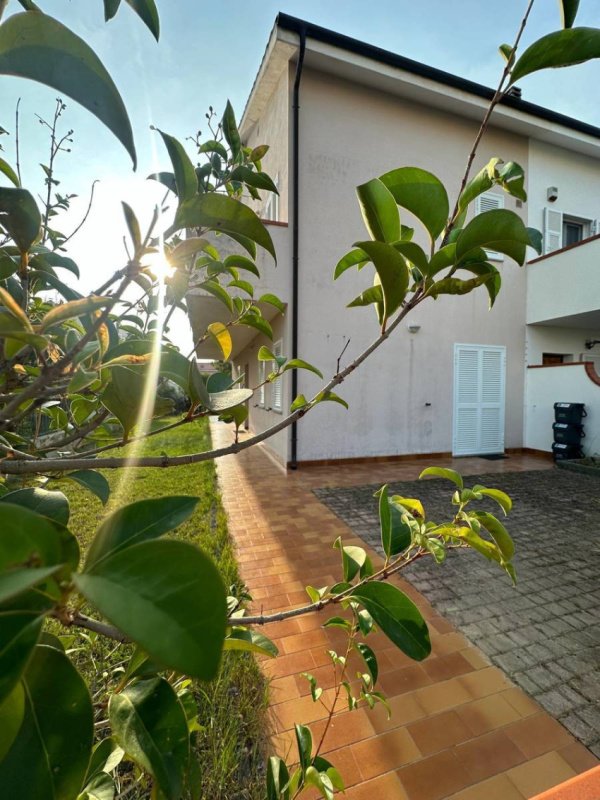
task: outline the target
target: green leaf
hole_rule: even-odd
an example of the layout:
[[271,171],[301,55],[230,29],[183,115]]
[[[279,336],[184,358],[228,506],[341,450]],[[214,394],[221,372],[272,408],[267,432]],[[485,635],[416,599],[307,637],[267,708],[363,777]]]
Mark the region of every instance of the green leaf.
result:
[[409,657],[420,662],[431,653],[431,644],[426,623],[414,603],[402,592],[396,587],[391,584],[380,582],[370,582],[358,586],[353,592],[353,598],[357,599],[370,614],[375,622],[392,642]]
[[194,166],[181,143],[176,138],[157,129],[160,134],[167,149],[174,171],[177,193],[180,203],[192,198],[198,193],[198,181]]
[[132,241],[134,253],[138,253],[142,245],[142,237],[139,222],[132,208],[126,203],[122,201],[121,203],[129,233]]
[[[8,187],[0,187],[0,225],[13,240],[20,252],[25,253],[38,238],[42,221],[38,207],[31,193],[25,189]],[[13,16],[0,26],[0,74],[2,74],[2,45],[4,28],[16,17]],[[24,16],[19,14],[17,17]]]
[[315,399],[315,404],[317,403],[330,401],[335,402],[343,406],[344,408],[349,409],[348,403],[342,398],[338,395],[331,391],[324,392],[320,392]]
[[348,308],[355,307],[361,307],[376,304],[383,306],[383,293],[381,285],[378,284],[364,291],[350,302],[347,305]]
[[50,491],[45,489],[29,487],[12,491],[0,497],[0,502],[9,503],[27,508],[32,511],[55,521],[62,525],[67,525],[69,520],[69,502],[66,496],[60,491]]
[[147,180],[154,180],[160,183],[175,194],[177,194],[177,185],[175,180],[175,176],[172,172],[162,171],[157,173],[153,173],[147,176]]
[[402,255],[391,245],[384,243],[367,241],[357,243],[359,248],[366,252],[373,264],[380,280],[384,299],[384,323],[401,305],[405,297],[408,287],[409,277],[408,268]]
[[223,651],[232,650],[238,650],[252,652],[272,658],[278,656],[278,648],[269,638],[257,632],[241,627],[233,627],[225,638],[223,646]]
[[228,269],[233,268],[242,269],[250,272],[256,276],[260,277],[259,271],[254,262],[250,259],[244,256],[236,254],[233,254],[226,257],[223,262],[224,266]]
[[202,144],[199,148],[200,153],[212,152],[216,152],[224,161],[227,161],[228,155],[226,148],[221,143],[214,140],[208,140]]
[[253,396],[253,389],[231,389],[210,394],[210,399],[208,407],[213,413],[221,414],[246,402]]
[[24,676],[25,704],[23,723],[7,755],[0,763],[0,783],[4,795],[22,800],[39,800],[43,798],[71,799],[77,796],[85,776],[91,753],[93,734],[93,712],[91,699],[84,680],[65,654],[51,647],[38,646]]
[[560,4],[562,20],[562,25],[564,29],[570,28],[573,26],[579,6],[579,0],[560,0]]
[[226,595],[220,576],[212,561],[193,545],[179,540],[145,541],[117,552],[93,566],[89,571],[72,577],[77,588],[103,615],[137,643],[153,658],[167,667],[203,680],[211,680],[217,673],[225,633]]
[[302,359],[292,359],[286,363],[283,369],[283,373],[284,372],[291,369],[302,369],[310,371],[317,375],[319,378],[323,379],[323,376],[320,370]]
[[62,565],[55,565],[50,567],[38,568],[31,567],[23,569],[16,569],[0,574],[0,603],[3,603],[44,581],[61,569]]
[[542,69],[563,67],[581,63],[600,57],[600,30],[596,28],[582,27],[576,27],[554,32],[540,38],[527,48],[517,60],[512,70],[510,80],[511,85],[525,76]]
[[273,340],[273,331],[270,323],[261,316],[255,313],[247,313],[240,319],[239,324],[248,326],[253,328],[264,334],[269,339]]
[[241,202],[225,195],[213,193],[202,194],[182,202],[177,211],[174,226],[170,229],[171,233],[182,228],[205,228],[225,233],[234,236],[238,235],[257,243],[265,249],[276,259],[274,244],[268,231],[254,211]]
[[18,176],[14,171],[10,165],[2,158],[0,158],[0,172],[4,174],[13,184],[16,187],[20,187],[20,182]]
[[473,491],[489,497],[495,500],[503,510],[506,515],[512,510],[512,499],[504,492],[497,489],[489,489],[479,485],[473,486]]
[[[56,289],[66,301],[75,301],[82,298],[81,294],[67,285],[54,275],[40,270],[31,270],[29,274],[30,282],[39,281],[42,283],[41,289],[44,290],[49,287]],[[36,290],[38,289],[37,285]]]
[[526,228],[529,238],[529,245],[541,256],[543,249],[543,239],[541,231],[537,229],[530,227]]
[[475,511],[471,513],[490,534],[505,560],[510,561],[514,557],[515,551],[515,547],[512,538],[506,529],[495,516],[487,512]]
[[462,477],[457,471],[448,468],[434,467],[428,467],[420,473],[419,480],[427,476],[433,476],[450,480],[460,489],[462,490],[464,485]]
[[479,277],[474,288],[478,285],[483,285],[487,289],[490,300],[489,307],[492,308],[500,291],[502,281],[500,273],[493,265],[488,262],[478,263],[468,261],[462,264],[458,268],[470,271]]
[[229,373],[221,372],[216,372],[208,376],[206,383],[206,388],[210,394],[216,394],[228,390],[234,386],[234,381]]
[[121,0],[103,0],[104,4],[104,13],[105,21],[107,22],[115,16],[120,6]]
[[103,772],[97,774],[93,779],[86,784],[82,793],[78,795],[77,800],[114,800],[116,793],[116,787],[114,781],[110,775]]
[[112,737],[108,737],[99,742],[95,747],[89,764],[86,778],[87,782],[97,774],[102,772],[106,773],[110,773],[122,760],[124,752],[117,744]]
[[290,795],[288,787],[289,781],[289,773],[285,763],[279,756],[271,756],[268,761],[267,766],[267,800],[289,800]]
[[384,485],[379,492],[379,513],[381,540],[383,549],[388,559],[391,553],[391,531],[392,527],[391,512],[391,508],[388,495],[388,486]]
[[449,214],[449,203],[447,193],[443,185],[436,176],[425,170],[414,167],[404,167],[388,172],[379,178],[392,194],[397,204],[413,213],[423,224],[434,241],[445,227]]
[[529,235],[520,217],[513,212],[505,209],[493,209],[477,215],[461,232],[456,243],[456,254],[459,261],[473,250],[477,248],[485,248],[502,252],[511,257],[521,266],[525,261],[526,247],[529,243]]
[[337,538],[333,546],[341,551],[343,572],[345,582],[351,582],[354,578],[358,574],[365,563],[367,558],[366,552],[363,548],[355,546],[344,546],[341,537]]
[[110,495],[110,486],[106,478],[100,472],[93,470],[80,470],[65,474],[65,478],[73,480],[97,496],[104,506],[107,502]]
[[308,405],[308,402],[306,398],[303,394],[299,394],[292,403],[290,407],[290,412],[292,413]]
[[157,42],[160,34],[160,27],[158,11],[154,0],[125,0],[150,30]]
[[242,182],[257,189],[265,190],[275,194],[279,194],[276,186],[270,176],[265,173],[255,171],[246,166],[238,166],[230,174],[228,180]]
[[102,403],[119,421],[123,428],[125,440],[129,437],[131,431],[140,421],[139,416],[145,383],[144,377],[140,374],[123,366],[116,366],[111,371],[111,380],[100,397]]
[[276,357],[269,348],[263,345],[259,349],[257,356],[258,361],[275,361]]
[[429,266],[426,254],[418,244],[412,242],[396,241],[393,246],[399,252],[410,262],[420,270],[423,274],[427,274]]
[[285,310],[285,304],[275,295],[271,293],[266,293],[261,296],[258,300],[258,302],[266,303],[271,305],[275,307],[280,313],[284,314]]
[[4,253],[0,252],[0,281],[3,281],[8,278],[16,272],[18,268],[17,262],[12,258]]
[[19,682],[0,705],[0,764],[10,749],[18,733],[23,721],[25,708],[25,696],[23,686]]
[[355,644],[356,650],[360,653],[366,664],[372,679],[373,686],[376,684],[378,676],[378,663],[375,654],[372,649],[365,644],[359,642]]
[[400,237],[400,219],[397,205],[394,197],[381,180],[374,179],[366,183],[358,186],[356,190],[364,222],[372,239],[377,241],[390,243],[397,241]]
[[177,800],[181,797],[189,758],[189,738],[187,720],[184,710],[174,690],[166,679],[159,677],[138,680],[110,698],[108,712],[114,736],[129,757],[154,777],[163,794],[170,800]]
[[499,51],[506,63],[511,63],[514,59],[514,48],[508,44],[504,43],[499,46]]
[[110,306],[115,302],[114,298],[107,296],[90,296],[82,299],[72,301],[55,306],[45,314],[40,323],[40,332],[63,321],[82,316],[100,308]]
[[126,148],[136,167],[136,155],[131,126],[124,104],[112,79],[98,58],[85,42],[57,20],[37,10],[13,15],[3,22],[0,28],[0,74],[12,75],[30,79],[49,86],[63,95],[67,95],[91,112],[110,129]]
[[247,294],[252,298],[254,295],[254,288],[252,284],[248,281],[239,279],[235,279],[228,283],[228,287],[232,287],[239,288]]
[[86,571],[93,570],[99,563],[127,547],[155,539],[174,529],[190,518],[196,507],[199,498],[188,496],[166,496],[164,497],[138,501],[119,508],[103,521],[97,530],[88,551],[85,568]]
[[232,105],[228,99],[226,106],[221,122],[222,126],[223,134],[232,152],[233,159],[236,160],[241,150],[241,141]]
[[298,724],[294,725],[299,758],[300,764],[304,772],[308,767],[312,760],[312,737],[310,729],[306,726]]
[[368,255],[362,249],[356,248],[351,251],[341,258],[339,262],[337,263],[334,274],[334,280],[336,279],[348,269],[354,266],[360,267],[370,260]]

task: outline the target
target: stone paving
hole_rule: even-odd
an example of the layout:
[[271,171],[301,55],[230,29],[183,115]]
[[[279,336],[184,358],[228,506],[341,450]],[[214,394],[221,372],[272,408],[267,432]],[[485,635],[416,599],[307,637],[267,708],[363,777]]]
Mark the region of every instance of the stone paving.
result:
[[[469,476],[466,486],[478,483],[503,489],[513,498],[514,507],[505,524],[515,541],[518,584],[514,588],[504,573],[474,552],[452,552],[441,568],[432,561],[421,561],[402,574],[436,609],[595,754],[600,757],[600,481],[596,478],[555,469]],[[315,494],[361,538],[380,552],[377,501],[372,497],[379,484],[368,486],[314,489]],[[429,518],[437,522],[450,517],[453,485],[442,479],[391,483],[389,492],[422,499]],[[481,507],[501,515],[499,507],[482,502]]]

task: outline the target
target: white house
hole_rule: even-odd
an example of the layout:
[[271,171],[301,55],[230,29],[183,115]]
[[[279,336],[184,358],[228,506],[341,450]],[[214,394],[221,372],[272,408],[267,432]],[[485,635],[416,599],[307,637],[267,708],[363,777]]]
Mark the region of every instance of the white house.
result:
[[[492,312],[484,288],[463,297],[444,297],[421,305],[398,331],[338,388],[351,407],[348,413],[334,403],[323,403],[297,425],[269,440],[269,446],[284,464],[414,454],[486,454],[521,448],[550,451],[554,402],[585,402],[587,410],[585,447],[588,453],[600,452],[600,343],[588,350],[585,345],[600,339],[600,191],[600,129],[537,106],[515,95],[505,99],[495,112],[474,166],[477,170],[495,155],[522,164],[527,176],[527,204],[497,190],[481,197],[482,208],[504,205],[522,216],[526,224],[544,231],[544,253],[521,269],[506,257],[496,263],[502,274],[503,288]],[[271,146],[263,167],[276,179],[281,197],[267,200],[259,211],[269,225],[279,255],[276,269],[268,256],[261,257],[260,290],[277,292],[287,303],[286,315],[273,318],[277,352],[311,361],[327,376],[334,374],[339,356],[346,364],[377,336],[378,326],[372,308],[346,309],[346,304],[370,284],[364,272],[350,270],[333,283],[334,265],[365,233],[354,187],[399,166],[418,166],[435,173],[455,198],[468,154],[491,93],[490,89],[281,13],[275,24],[241,122],[242,137],[249,146],[265,142]],[[302,371],[256,393],[251,403],[250,428],[258,433],[285,414],[297,392],[310,397],[320,386],[317,376]],[[250,329],[235,330],[233,361],[250,386],[258,386],[262,377],[256,353],[267,340]],[[219,302],[195,289],[188,296],[192,326],[199,332]],[[199,357],[219,356],[205,347]]]

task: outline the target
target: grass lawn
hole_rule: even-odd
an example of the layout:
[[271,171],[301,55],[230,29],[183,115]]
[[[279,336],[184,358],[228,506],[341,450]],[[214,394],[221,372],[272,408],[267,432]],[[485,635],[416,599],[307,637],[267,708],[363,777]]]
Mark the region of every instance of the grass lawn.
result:
[[[199,719],[202,729],[198,734],[197,753],[203,778],[201,795],[204,800],[264,800],[264,754],[262,749],[266,736],[267,683],[252,656],[240,653],[226,653],[219,677],[210,684],[196,684],[196,695],[200,709]],[[194,515],[170,535],[193,542],[214,558],[219,567],[226,586],[241,585],[235,557],[219,495],[214,463],[207,462],[195,465],[165,469],[137,469],[104,471],[111,486],[111,497],[106,508],[91,494],[70,481],[55,482],[52,488],[59,488],[67,494],[71,505],[70,530],[76,534],[84,552],[103,516],[117,507],[137,500],[176,494],[200,497]],[[131,649],[92,635],[83,634],[75,636],[71,644],[72,656],[89,680],[95,702],[103,702],[108,691],[114,689]],[[210,449],[210,436],[207,420],[201,420],[148,439],[141,448],[143,455],[157,455],[166,450],[172,455]],[[103,738],[102,723],[104,715],[102,711],[97,719],[98,738]],[[130,782],[124,777],[124,788]],[[126,449],[114,453],[127,454]],[[147,797],[143,791],[137,797]],[[135,791],[127,797],[136,797]]]

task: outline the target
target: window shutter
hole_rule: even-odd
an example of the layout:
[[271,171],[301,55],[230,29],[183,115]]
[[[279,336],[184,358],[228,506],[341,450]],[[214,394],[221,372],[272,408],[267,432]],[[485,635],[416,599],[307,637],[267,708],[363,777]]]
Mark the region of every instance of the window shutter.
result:
[[259,405],[263,407],[265,406],[265,392],[266,388],[264,384],[266,377],[266,362],[260,360],[259,365],[259,384],[261,384],[259,390]]
[[[478,196],[476,200],[476,207],[475,209],[477,214],[496,209],[501,209],[505,207],[504,196],[505,195],[491,192],[487,192]],[[504,254],[499,252],[486,249],[486,253],[489,259],[499,261],[504,260]]]
[[544,255],[555,251],[562,248],[562,243],[563,213],[552,208],[546,207],[544,210]]
[[[272,409],[276,411],[282,411],[282,393],[283,389],[282,384],[282,378],[279,378],[272,383],[271,388],[271,393]],[[282,343],[280,339],[274,344],[273,351],[274,355],[278,356],[282,356]],[[273,371],[278,369],[276,362],[271,362],[273,366]]]
[[456,344],[454,358],[454,410],[453,455],[467,455],[497,453],[504,451],[505,382],[506,352],[504,347],[479,345]]

